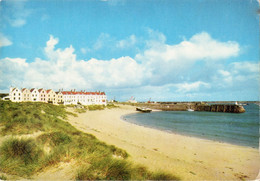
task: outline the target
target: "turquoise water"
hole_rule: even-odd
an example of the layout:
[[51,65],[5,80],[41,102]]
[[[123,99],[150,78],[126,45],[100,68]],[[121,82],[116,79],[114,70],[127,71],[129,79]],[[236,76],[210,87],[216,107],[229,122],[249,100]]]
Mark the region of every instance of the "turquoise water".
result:
[[253,147],[258,148],[259,144],[259,106],[254,104],[250,104],[245,106],[246,112],[241,114],[231,113],[198,112],[178,111],[168,111],[145,113],[139,113],[127,115],[122,118],[128,122],[169,132],[171,132],[203,138],[217,141],[226,142],[234,144]]

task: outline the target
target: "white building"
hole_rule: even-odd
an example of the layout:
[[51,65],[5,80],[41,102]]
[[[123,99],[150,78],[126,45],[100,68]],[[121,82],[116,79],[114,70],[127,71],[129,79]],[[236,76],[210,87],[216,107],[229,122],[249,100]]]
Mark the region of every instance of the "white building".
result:
[[33,88],[30,90],[31,94],[31,100],[29,101],[36,102],[40,101],[40,94],[38,89],[37,88]]
[[55,93],[52,89],[50,89],[46,90],[42,88],[40,89],[34,88],[30,89],[24,88],[20,90],[20,89],[11,87],[10,89],[9,96],[11,101],[16,102],[25,102],[29,101],[36,102],[46,102],[55,104],[74,105],[80,104],[83,105],[106,105],[107,101],[107,98],[105,92],[88,92],[82,91],[78,92],[74,91],[60,91]]
[[51,89],[49,89],[45,92],[47,92],[47,96],[48,100],[47,99],[48,103],[58,104],[57,103],[57,94]]
[[24,88],[20,91],[22,91],[22,101],[31,101],[31,94],[29,89],[25,88]]
[[39,94],[39,101],[43,102],[47,102],[48,101],[47,98],[47,93],[45,89],[42,88],[38,90]]
[[104,92],[86,92],[80,91],[82,92],[68,91],[62,91],[63,97],[64,105],[73,104],[92,105],[106,105],[106,102],[107,98]]
[[13,88],[11,87],[9,91],[9,96],[11,101],[14,102],[22,102],[22,94],[21,90],[17,88]]
[[63,96],[62,92],[60,91],[58,92],[56,92],[57,98],[57,103],[59,104],[63,104],[64,103]]

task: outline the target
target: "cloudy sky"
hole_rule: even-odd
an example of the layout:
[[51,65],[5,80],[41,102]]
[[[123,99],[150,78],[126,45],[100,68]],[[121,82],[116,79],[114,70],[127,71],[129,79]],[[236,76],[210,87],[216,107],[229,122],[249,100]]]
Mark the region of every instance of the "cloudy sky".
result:
[[10,86],[60,89],[69,90],[74,89],[92,91],[105,91],[109,99],[115,98],[121,101],[128,100],[132,95],[139,101],[146,101],[150,99],[156,101],[202,101],[225,100],[259,100],[259,17],[257,13],[259,7],[258,0],[125,0],[0,0],[0,92],[8,92]]

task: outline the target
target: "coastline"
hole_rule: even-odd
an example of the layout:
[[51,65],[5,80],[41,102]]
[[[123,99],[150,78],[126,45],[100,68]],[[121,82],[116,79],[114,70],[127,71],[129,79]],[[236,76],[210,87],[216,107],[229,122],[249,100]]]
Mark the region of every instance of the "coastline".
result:
[[214,141],[188,136],[171,133],[126,122],[120,118],[127,114],[135,113],[135,107],[131,106],[124,106],[120,105],[120,108],[110,109],[99,111],[91,111],[81,114],[77,117],[70,116],[68,121],[74,126],[80,130],[94,135],[100,140],[126,150],[131,156],[129,159],[135,163],[143,165],[152,170],[163,170],[178,176],[183,180],[201,180],[218,179],[227,180],[254,179],[257,177],[259,170],[260,157],[257,149],[220,142]]
[[[125,117],[129,115],[135,114],[139,114],[138,112],[132,112],[134,113],[127,114],[120,116],[120,119],[129,123],[132,124],[142,127],[149,128],[165,132],[167,133],[181,135],[187,137],[192,137],[204,140],[207,140],[212,141],[218,143],[228,144],[236,146],[248,147],[249,148],[258,149],[257,146],[248,145],[230,142],[216,139],[212,139],[208,137],[194,134],[189,134],[181,132],[174,131],[167,129],[159,128],[155,126],[145,125],[144,125],[140,123],[128,121],[127,120]],[[259,148],[260,150],[260,145]],[[143,113],[139,113],[141,114]]]

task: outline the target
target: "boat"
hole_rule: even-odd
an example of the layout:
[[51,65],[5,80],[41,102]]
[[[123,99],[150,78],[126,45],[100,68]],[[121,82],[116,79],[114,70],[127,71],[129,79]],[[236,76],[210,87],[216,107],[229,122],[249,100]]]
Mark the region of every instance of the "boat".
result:
[[152,110],[148,108],[141,107],[137,107],[136,110],[137,111],[139,111],[145,113],[150,113]]
[[187,111],[190,111],[191,112],[195,110],[191,109],[187,109]]

